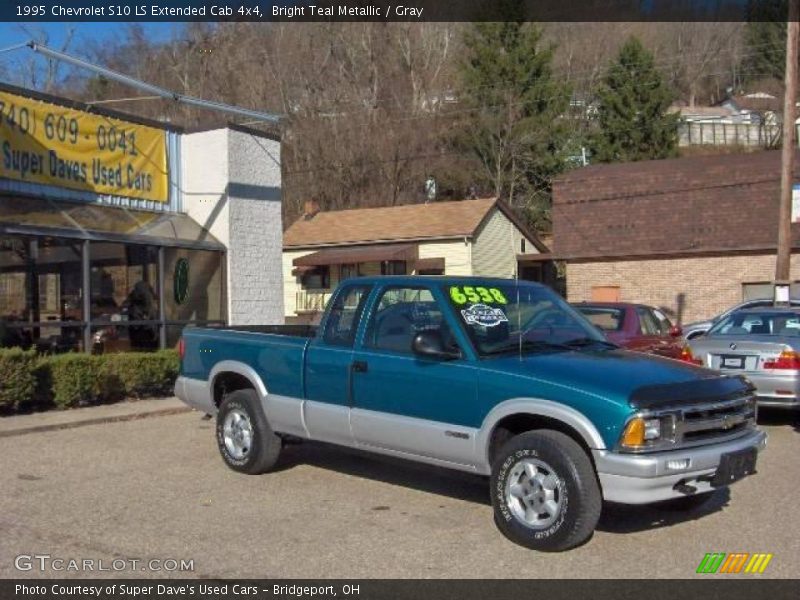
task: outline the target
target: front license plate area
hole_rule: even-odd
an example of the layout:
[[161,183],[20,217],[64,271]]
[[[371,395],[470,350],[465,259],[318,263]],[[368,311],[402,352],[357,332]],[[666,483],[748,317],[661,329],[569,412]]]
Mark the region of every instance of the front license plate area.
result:
[[729,485],[739,480],[756,472],[756,468],[757,452],[756,448],[749,448],[740,451],[722,454],[720,462],[716,472],[711,481],[711,487],[719,487]]
[[744,369],[744,357],[740,356],[721,356],[721,367],[731,369]]

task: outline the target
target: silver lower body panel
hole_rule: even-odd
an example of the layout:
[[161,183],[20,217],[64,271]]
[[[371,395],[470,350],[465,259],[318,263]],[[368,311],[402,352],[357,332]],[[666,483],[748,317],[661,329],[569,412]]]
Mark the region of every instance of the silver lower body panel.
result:
[[[592,450],[605,501],[629,504],[644,504],[683,497],[687,494],[674,489],[677,484],[682,483],[696,488],[696,494],[713,490],[706,478],[714,474],[720,462],[722,454],[754,448],[760,451],[766,446],[766,433],[754,430],[741,437],[727,442],[705,446],[640,455],[625,454],[601,450]],[[674,467],[682,462],[687,465],[682,468]]]
[[191,407],[207,414],[216,414],[217,409],[210,394],[207,381],[180,376],[176,380],[174,391],[175,395],[182,401]]

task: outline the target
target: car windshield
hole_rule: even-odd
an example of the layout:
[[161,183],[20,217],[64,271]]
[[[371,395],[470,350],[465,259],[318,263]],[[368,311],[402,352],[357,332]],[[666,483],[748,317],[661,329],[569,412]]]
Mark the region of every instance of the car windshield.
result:
[[765,335],[800,336],[800,312],[788,311],[738,311],[729,315],[714,325],[707,335],[712,336],[732,336]]
[[470,285],[446,285],[443,290],[479,354],[484,356],[515,352],[559,351],[589,348],[613,347],[597,329],[556,294],[543,286],[511,283],[506,284],[487,281],[484,285],[477,283]]
[[583,314],[591,323],[605,331],[621,331],[623,324],[623,310],[619,308],[582,304],[578,304],[573,307]]

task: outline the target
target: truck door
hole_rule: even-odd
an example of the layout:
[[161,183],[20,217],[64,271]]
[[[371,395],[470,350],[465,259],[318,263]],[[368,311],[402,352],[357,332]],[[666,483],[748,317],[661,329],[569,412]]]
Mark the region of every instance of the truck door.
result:
[[353,406],[351,424],[354,439],[358,445],[435,458],[461,464],[474,464],[474,444],[476,428],[480,426],[481,415],[476,401],[477,371],[467,358],[444,360],[418,356],[412,352],[412,340],[420,330],[438,329],[447,346],[458,349],[458,342],[441,304],[429,287],[388,286],[379,291],[370,311],[363,336],[353,355]]
[[347,445],[353,444],[349,421],[351,367],[353,360],[353,346],[361,316],[372,286],[354,284],[341,288],[333,298],[317,337],[309,344],[305,365],[305,389],[304,416],[306,427],[313,439]]

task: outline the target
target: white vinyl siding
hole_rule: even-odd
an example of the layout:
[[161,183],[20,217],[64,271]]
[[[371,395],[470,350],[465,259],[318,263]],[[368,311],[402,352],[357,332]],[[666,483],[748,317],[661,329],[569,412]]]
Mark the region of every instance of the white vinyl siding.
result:
[[472,274],[472,267],[470,258],[471,242],[463,239],[449,241],[433,242],[428,243],[424,242],[419,244],[419,258],[445,258],[445,275],[467,276]]
[[[498,209],[494,209],[490,217],[479,231],[476,237],[473,249],[472,262],[474,275],[510,278],[515,277],[517,269],[517,255],[522,253],[520,240],[524,237],[517,227]],[[538,253],[537,249],[530,240],[526,239],[525,253]]]

